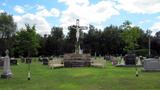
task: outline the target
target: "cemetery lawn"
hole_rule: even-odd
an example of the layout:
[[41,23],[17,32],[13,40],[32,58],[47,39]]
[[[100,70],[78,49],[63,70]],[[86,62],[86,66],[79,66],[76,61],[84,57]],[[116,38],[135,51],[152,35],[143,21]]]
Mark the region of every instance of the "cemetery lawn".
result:
[[[41,64],[37,61],[38,62],[32,62],[31,67],[31,79],[29,82],[27,79],[27,65],[23,63],[19,63],[19,65],[15,66],[11,66],[13,75],[13,78],[7,79],[0,79],[0,90],[160,90],[160,72],[140,72],[139,78],[135,76],[135,68],[133,67],[116,67],[112,66],[110,62],[107,62],[106,67],[104,68],[84,67],[86,68],[67,68],[49,69],[48,66],[45,66]],[[0,69],[0,73],[2,73],[2,69]],[[141,67],[137,69],[141,70]]]

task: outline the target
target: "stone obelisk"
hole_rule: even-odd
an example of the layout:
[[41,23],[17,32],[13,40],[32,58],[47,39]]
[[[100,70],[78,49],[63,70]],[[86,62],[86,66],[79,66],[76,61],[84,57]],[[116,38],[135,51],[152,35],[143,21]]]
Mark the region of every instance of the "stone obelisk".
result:
[[10,78],[12,76],[11,67],[10,69],[10,64],[9,51],[7,50],[5,51],[6,55],[4,59],[3,74],[2,72],[1,78]]

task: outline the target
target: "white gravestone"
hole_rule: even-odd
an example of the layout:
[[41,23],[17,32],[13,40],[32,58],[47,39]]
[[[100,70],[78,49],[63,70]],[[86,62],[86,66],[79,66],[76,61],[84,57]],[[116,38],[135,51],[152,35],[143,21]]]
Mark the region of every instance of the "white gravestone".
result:
[[116,65],[120,65],[121,61],[121,57],[117,57],[118,64]]
[[120,65],[125,65],[124,57],[123,59],[122,57]]
[[9,51],[7,49],[5,53],[6,53],[6,57],[5,55],[4,59],[3,72],[1,76],[1,78],[8,78],[12,76],[12,73],[10,68],[10,64]]
[[136,65],[142,65],[142,61],[141,63],[140,57],[137,57],[136,59],[137,61]]

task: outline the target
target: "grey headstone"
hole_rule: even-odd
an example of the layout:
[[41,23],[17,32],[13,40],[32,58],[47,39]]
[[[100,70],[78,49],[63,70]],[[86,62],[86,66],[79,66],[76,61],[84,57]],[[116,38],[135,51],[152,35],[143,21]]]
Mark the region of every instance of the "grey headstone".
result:
[[123,59],[122,57],[120,65],[125,65],[124,57]]
[[137,59],[136,65],[142,65],[141,58],[140,57],[136,57],[136,61]]
[[147,71],[160,71],[160,60],[158,59],[152,58],[148,58],[150,59],[145,59],[144,62],[144,70]]
[[26,64],[31,64],[32,62],[32,58],[28,57],[26,59]]
[[48,57],[44,57],[42,61],[43,63],[43,65],[48,65],[49,58]]
[[13,65],[17,65],[18,63],[16,58],[10,58],[10,64]]
[[4,57],[0,57],[0,67],[3,67],[4,61]]
[[7,49],[5,53],[6,53],[6,57],[5,55],[4,59],[3,72],[1,76],[1,78],[8,78],[12,76],[11,67],[10,69],[10,64],[9,51]]
[[136,55],[134,54],[126,54],[124,58],[126,66],[127,65],[136,65]]

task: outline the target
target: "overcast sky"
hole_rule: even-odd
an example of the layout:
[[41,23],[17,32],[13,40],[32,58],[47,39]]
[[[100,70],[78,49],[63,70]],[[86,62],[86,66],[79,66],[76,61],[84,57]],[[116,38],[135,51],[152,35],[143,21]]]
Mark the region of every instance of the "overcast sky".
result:
[[41,34],[46,34],[50,33],[51,27],[54,26],[61,26],[64,28],[64,32],[67,33],[67,26],[75,24],[75,19],[78,18],[80,19],[80,25],[83,25],[88,26],[90,23],[100,29],[104,28],[105,26],[114,25],[120,25],[126,20],[127,20],[131,21],[133,25],[137,25],[141,27],[141,28],[145,30],[149,29],[152,30],[153,34],[158,31],[160,31],[160,0],[0,0],[0,12],[6,12],[13,15],[15,22],[17,22],[18,26],[18,28],[23,28],[25,23],[32,24],[30,25],[36,24],[37,32]]

